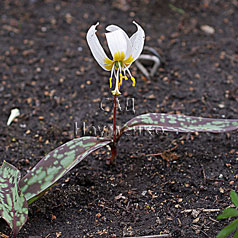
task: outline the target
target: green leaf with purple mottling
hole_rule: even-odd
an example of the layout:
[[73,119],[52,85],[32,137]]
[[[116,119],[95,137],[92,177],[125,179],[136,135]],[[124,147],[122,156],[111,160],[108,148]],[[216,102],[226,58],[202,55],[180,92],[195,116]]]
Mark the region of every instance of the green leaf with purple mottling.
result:
[[18,185],[20,178],[20,171],[12,165],[4,161],[0,169],[0,216],[8,223],[12,230],[15,237],[27,220],[28,214],[28,205],[26,200]]
[[230,131],[238,129],[238,119],[217,119],[197,117],[188,116],[176,114],[152,113],[145,114],[140,115],[132,119],[125,124],[121,129],[120,136],[124,132],[131,130],[145,129],[146,130],[150,129],[151,130],[161,130],[162,132],[166,131],[183,132],[209,132],[218,133]]
[[72,140],[62,145],[51,152],[41,160],[39,162],[33,169],[20,180],[20,187],[29,204],[36,200],[41,194],[55,184],[57,180],[58,180],[68,172],[88,155],[92,152],[112,142],[108,139],[95,137],[86,136],[88,137],[83,137]]

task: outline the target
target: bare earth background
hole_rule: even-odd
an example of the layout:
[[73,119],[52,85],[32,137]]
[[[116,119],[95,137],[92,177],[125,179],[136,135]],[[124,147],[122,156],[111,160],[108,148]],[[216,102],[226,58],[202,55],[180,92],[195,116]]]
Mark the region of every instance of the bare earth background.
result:
[[[23,175],[51,150],[73,138],[73,125],[76,120],[80,126],[84,121],[88,125],[107,126],[112,123],[111,105],[108,101],[106,111],[102,111],[99,106],[102,100],[111,97],[108,81],[109,74],[101,70],[92,57],[85,40],[85,36],[89,27],[99,21],[98,31],[102,44],[107,45],[103,36],[105,27],[110,24],[118,24],[131,35],[137,30],[131,21],[135,20],[144,27],[146,34],[146,45],[154,48],[162,55],[164,62],[153,79],[146,79],[133,64],[132,71],[137,80],[137,87],[133,89],[128,81],[124,83],[120,100],[123,108],[126,98],[135,98],[135,115],[150,112],[181,113],[187,115],[220,118],[238,118],[238,83],[237,79],[238,47],[238,1],[206,0],[197,1],[193,0],[152,0],[82,1],[70,0],[66,1],[48,0],[1,0],[0,5],[0,142],[1,161],[6,160],[21,170]],[[120,142],[116,166],[107,166],[105,162],[108,155],[107,149],[102,149],[89,156],[66,176],[48,193],[30,206],[29,219],[19,234],[19,238],[35,236],[51,238],[56,237],[118,237],[169,234],[173,237],[214,237],[228,221],[216,222],[218,211],[201,209],[223,209],[231,204],[229,197],[230,190],[237,189],[238,172],[237,168],[238,152],[237,144],[238,136],[237,132],[222,134],[185,134],[165,133],[152,136],[148,135],[131,135],[123,136]],[[11,108],[20,108],[21,116],[7,128],[6,124]],[[132,112],[123,110],[118,117],[118,126],[135,116]],[[0,237],[9,237],[10,230],[4,221],[0,219]],[[215,32],[209,35],[203,25],[209,25]]]

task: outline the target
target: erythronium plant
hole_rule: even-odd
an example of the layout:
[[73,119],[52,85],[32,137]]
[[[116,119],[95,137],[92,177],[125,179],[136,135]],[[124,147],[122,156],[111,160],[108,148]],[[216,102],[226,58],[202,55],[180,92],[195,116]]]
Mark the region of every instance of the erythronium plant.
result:
[[130,65],[139,57],[143,49],[145,37],[145,33],[141,26],[134,21],[133,23],[137,26],[137,32],[135,33],[129,38],[127,34],[119,27],[115,25],[110,25],[105,29],[109,32],[105,33],[109,49],[113,59],[109,59],[102,47],[96,35],[96,27],[100,24],[92,25],[88,31],[86,38],[90,49],[95,59],[102,68],[107,71],[111,71],[109,80],[110,88],[112,88],[113,83],[112,83],[114,75],[114,87],[115,89],[111,92],[114,96],[113,111],[113,142],[111,145],[111,157],[110,162],[112,163],[117,155],[116,144],[116,105],[117,107],[116,99],[117,95],[121,94],[119,90],[124,80],[128,80],[127,74],[129,76],[132,82],[132,86],[135,87],[136,83],[135,78],[131,74],[129,70]]
[[132,86],[135,86],[135,79],[131,74],[129,70],[130,65],[139,57],[143,47],[145,34],[141,26],[134,22],[137,27],[137,32],[129,38],[122,29],[114,25],[107,27],[108,32],[106,36],[113,59],[109,59],[102,48],[96,36],[96,27],[98,24],[92,26],[87,33],[87,40],[92,53],[99,64],[104,70],[111,71],[111,76],[109,79],[110,89],[114,83],[114,89],[112,93],[114,97],[113,122],[113,138],[94,137],[88,136],[74,139],[64,144],[52,151],[42,159],[24,177],[20,179],[20,171],[16,168],[5,161],[0,169],[0,215],[8,223],[12,230],[15,237],[28,218],[28,205],[35,201],[54,185],[57,181],[91,153],[96,150],[110,144],[112,153],[110,161],[112,163],[116,156],[116,149],[117,143],[123,133],[132,130],[154,130],[184,132],[210,132],[217,133],[226,132],[238,129],[238,120],[216,119],[157,113],[150,113],[137,116],[126,123],[121,129],[119,134],[116,134],[116,96],[120,94],[120,87],[124,80],[128,80],[128,74],[132,82]]
[[54,185],[57,181],[80,162],[88,155],[94,151],[112,142],[110,140],[105,138],[91,137],[81,137],[70,141],[64,144],[52,151],[36,164],[36,166],[21,179],[20,172],[17,168],[4,161],[2,166],[0,168],[0,216],[8,223],[12,230],[15,238],[21,227],[26,223],[28,212],[28,205],[35,201]]
[[28,214],[28,205],[25,197],[19,187],[20,171],[16,168],[8,163],[4,161],[0,169],[0,216],[5,219],[13,231],[13,235],[15,238],[17,234],[26,221]]

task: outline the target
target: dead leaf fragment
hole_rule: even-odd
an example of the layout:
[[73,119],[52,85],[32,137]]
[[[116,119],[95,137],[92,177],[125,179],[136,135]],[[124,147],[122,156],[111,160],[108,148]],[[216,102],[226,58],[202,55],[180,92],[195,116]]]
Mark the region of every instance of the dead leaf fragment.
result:
[[198,216],[197,218],[196,218],[191,222],[194,223],[198,223],[200,219]]
[[7,123],[8,126],[11,124],[14,119],[20,115],[20,112],[18,108],[14,108],[16,109],[12,109],[9,117]]
[[122,193],[121,193],[114,198],[116,200],[122,199],[126,199],[125,195],[124,197]]
[[7,238],[8,238],[10,237],[4,234],[0,234],[0,237]]

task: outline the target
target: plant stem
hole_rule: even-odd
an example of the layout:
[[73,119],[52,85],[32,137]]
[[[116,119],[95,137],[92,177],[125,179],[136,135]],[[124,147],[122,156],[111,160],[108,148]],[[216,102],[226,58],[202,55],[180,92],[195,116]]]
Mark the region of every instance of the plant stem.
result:
[[114,95],[113,111],[113,143],[117,142],[116,141],[116,114],[117,108],[116,95]]
[[112,164],[113,163],[115,159],[117,154],[116,145],[116,132],[117,134],[116,127],[116,120],[117,104],[117,99],[115,94],[114,96],[113,111],[113,142],[111,146],[111,153],[110,164]]

